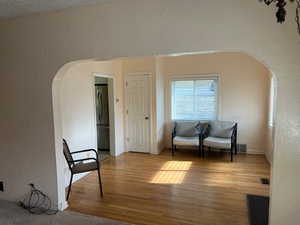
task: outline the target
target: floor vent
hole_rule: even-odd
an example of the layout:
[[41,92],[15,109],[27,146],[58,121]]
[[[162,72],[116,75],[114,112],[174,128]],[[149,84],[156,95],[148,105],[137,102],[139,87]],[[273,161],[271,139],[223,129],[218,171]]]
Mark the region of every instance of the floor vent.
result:
[[245,144],[238,144],[237,146],[238,152],[242,153],[246,153],[247,151],[247,145]]
[[267,178],[261,178],[260,180],[262,184],[270,185],[268,184],[270,184],[270,180]]

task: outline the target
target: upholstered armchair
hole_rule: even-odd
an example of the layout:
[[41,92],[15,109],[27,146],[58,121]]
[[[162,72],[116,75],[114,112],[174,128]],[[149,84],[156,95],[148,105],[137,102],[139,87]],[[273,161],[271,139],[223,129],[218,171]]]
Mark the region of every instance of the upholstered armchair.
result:
[[173,121],[172,134],[172,155],[173,157],[177,147],[178,146],[193,146],[197,147],[199,155],[200,156],[202,155],[201,152],[202,151],[201,147],[202,147],[201,143],[203,134],[202,133],[204,129],[203,128],[203,124],[200,123],[200,121]]
[[215,120],[217,121],[210,121],[209,124],[202,133],[201,141],[200,141],[202,145],[201,147],[203,156],[204,158],[204,147],[222,149],[230,149],[231,159],[231,161],[233,161],[233,157],[234,151],[236,155],[237,153],[237,123],[228,121],[219,121]]

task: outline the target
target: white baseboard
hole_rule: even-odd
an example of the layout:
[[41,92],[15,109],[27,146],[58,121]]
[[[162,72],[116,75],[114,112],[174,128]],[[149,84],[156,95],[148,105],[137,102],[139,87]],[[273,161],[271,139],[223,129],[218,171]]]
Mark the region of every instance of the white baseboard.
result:
[[265,156],[267,160],[270,164],[271,166],[272,164],[272,157],[270,153],[271,152],[267,152],[266,151]]
[[68,206],[69,206],[67,201],[63,201],[63,202],[59,204],[58,210],[62,211],[68,208]]
[[266,153],[261,151],[260,151],[257,149],[247,149],[247,152],[245,153],[249,154],[262,155]]

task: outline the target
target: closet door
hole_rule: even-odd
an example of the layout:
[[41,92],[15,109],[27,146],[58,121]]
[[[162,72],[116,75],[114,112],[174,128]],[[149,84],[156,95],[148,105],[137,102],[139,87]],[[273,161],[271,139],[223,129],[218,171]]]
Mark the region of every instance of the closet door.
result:
[[151,84],[150,75],[130,75],[126,76],[125,83],[125,105],[126,115],[125,119],[126,125],[126,143],[127,151],[137,152],[150,153],[151,127],[151,121],[150,114],[151,106],[150,108],[151,101],[150,92]]

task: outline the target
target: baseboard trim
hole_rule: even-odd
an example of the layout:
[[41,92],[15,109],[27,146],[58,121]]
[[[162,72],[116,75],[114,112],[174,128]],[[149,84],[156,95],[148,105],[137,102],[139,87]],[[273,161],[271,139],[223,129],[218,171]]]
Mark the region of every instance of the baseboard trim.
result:
[[247,153],[246,151],[247,154],[256,155],[263,155],[266,153],[264,152],[259,151],[256,149],[247,149]]
[[63,201],[61,204],[61,206],[59,208],[60,211],[63,211],[69,207],[67,206],[69,206],[67,201]]
[[[263,155],[267,153],[259,151],[256,149],[247,149],[247,152],[238,152],[238,154],[242,154],[257,155]],[[179,149],[193,149],[197,150],[197,148],[195,147],[185,146],[187,147],[179,147],[178,145]],[[168,148],[165,149],[171,150],[172,148],[170,147]],[[211,151],[219,151],[217,150],[211,149]]]
[[272,165],[272,157],[270,153],[271,152],[265,152],[265,156],[269,164]]

